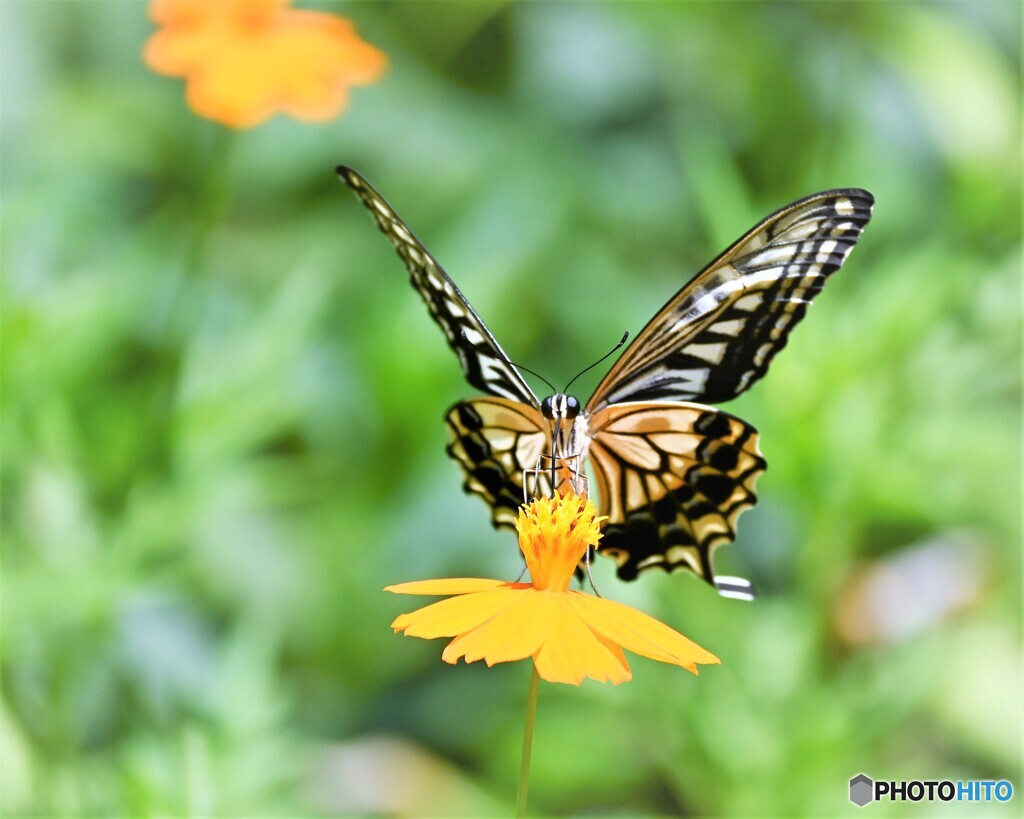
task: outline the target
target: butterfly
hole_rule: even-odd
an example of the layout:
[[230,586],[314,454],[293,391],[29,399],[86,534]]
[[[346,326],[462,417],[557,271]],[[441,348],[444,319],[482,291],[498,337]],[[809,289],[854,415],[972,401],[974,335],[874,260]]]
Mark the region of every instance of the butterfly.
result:
[[711,406],[735,398],[760,379],[830,275],[841,267],[872,215],[873,195],[857,188],[829,190],[802,198],[774,212],[748,231],[688,282],[649,321],[606,374],[585,406],[564,391],[539,399],[454,282],[379,193],[357,171],[339,165],[338,176],[357,194],[404,261],[412,282],[459,359],[468,383],[489,395],[456,403],[445,415],[451,438],[447,451],[465,472],[464,489],[485,498],[496,527],[512,528],[524,496],[524,475],[548,458],[551,463],[571,461],[580,474],[588,461],[597,485],[600,513],[608,516],[598,552],[616,561],[618,577],[629,580],[648,569],[688,570],[715,586],[723,596],[752,600],[754,591],[748,580],[714,574],[712,558],[716,548],[735,539],[738,515],[756,503],[754,484],[767,467],[754,426]]

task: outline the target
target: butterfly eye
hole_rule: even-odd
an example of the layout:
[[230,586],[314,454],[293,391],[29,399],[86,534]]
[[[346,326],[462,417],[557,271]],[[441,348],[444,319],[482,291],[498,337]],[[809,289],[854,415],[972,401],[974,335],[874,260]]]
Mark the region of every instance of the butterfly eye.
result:
[[579,402],[575,397],[566,395],[565,412],[565,417],[569,419],[577,417],[580,411],[580,406]]
[[541,411],[543,416],[548,419],[553,419],[555,414],[554,411],[554,396],[547,396],[541,403]]

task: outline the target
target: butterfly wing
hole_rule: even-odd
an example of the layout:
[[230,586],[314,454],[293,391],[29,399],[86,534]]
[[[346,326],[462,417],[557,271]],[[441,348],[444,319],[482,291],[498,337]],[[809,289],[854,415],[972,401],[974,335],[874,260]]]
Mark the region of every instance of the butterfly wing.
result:
[[622,402],[663,400],[720,403],[736,397],[764,375],[772,358],[785,346],[789,334],[830,275],[840,268],[871,216],[873,196],[861,189],[839,189],[816,194],[794,202],[769,216],[730,247],[686,285],[649,322],[601,382],[587,406],[591,411]]
[[741,512],[757,503],[753,485],[767,466],[759,450],[757,430],[730,414],[697,404],[672,402],[634,402],[601,408],[588,419],[589,453],[601,501],[601,512],[609,516],[598,552],[617,561],[619,578],[632,580],[642,571],[654,567],[669,571],[685,567],[715,586],[723,595],[752,599],[754,593],[746,580],[714,575],[712,560],[714,549],[735,539],[736,522]]
[[468,382],[483,392],[536,406],[540,403],[481,319],[440,265],[377,191],[359,174],[350,168],[339,166],[337,170],[339,176],[357,195],[374,217],[380,229],[392,243],[408,270],[412,284],[421,296],[458,357]]
[[446,452],[461,465],[465,476],[465,491],[482,496],[492,510],[492,520],[495,526],[513,528],[518,511],[523,502],[523,470],[535,468],[544,453],[550,452],[550,439],[546,422],[537,410],[523,403],[500,398],[482,398],[460,402],[450,409],[445,420],[452,438]]

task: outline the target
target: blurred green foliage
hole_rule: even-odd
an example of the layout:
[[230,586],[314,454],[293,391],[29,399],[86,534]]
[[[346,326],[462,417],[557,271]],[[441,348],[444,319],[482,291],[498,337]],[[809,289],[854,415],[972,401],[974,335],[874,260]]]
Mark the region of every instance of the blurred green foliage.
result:
[[[507,814],[513,802],[528,665],[446,667],[437,643],[395,638],[387,624],[417,602],[382,594],[386,583],[439,576],[515,576],[519,564],[513,537],[492,531],[483,504],[460,493],[458,469],[444,456],[443,410],[471,392],[384,238],[331,171],[341,161],[366,173],[439,257],[514,358],[560,383],[643,323],[698,268],[763,215],[799,196],[828,187],[863,185],[877,196],[875,221],[761,385],[728,408],[760,428],[769,468],[736,544],[719,553],[720,569],[752,577],[762,594],[752,605],[727,600],[682,573],[619,584],[603,560],[596,569],[602,591],[668,621],[724,659],[699,677],[638,658],[630,685],[542,688],[530,803],[538,814],[844,815],[848,777],[1011,779],[1015,802],[984,807],[987,816],[1011,814],[1021,799],[1021,7],[1019,3],[378,3],[317,6],[349,17],[392,61],[384,82],[357,90],[345,116],[318,127],[283,119],[233,134],[190,113],[179,82],[149,73],[139,55],[151,28],[144,4],[5,1],[2,5],[2,679],[0,779],[4,815]],[[871,807],[880,815],[929,812],[928,804]]]

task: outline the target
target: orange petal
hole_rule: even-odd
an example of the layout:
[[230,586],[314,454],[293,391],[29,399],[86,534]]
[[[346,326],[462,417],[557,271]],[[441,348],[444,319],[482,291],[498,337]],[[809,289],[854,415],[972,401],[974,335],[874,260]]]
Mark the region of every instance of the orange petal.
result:
[[211,16],[220,12],[215,5],[201,0],[153,0],[149,5],[149,15],[151,20],[160,25],[193,26],[201,24]]
[[189,70],[191,55],[189,47],[193,38],[181,35],[177,32],[164,30],[154,33],[144,45],[143,54],[146,64],[155,72],[171,76],[178,76],[183,75]]
[[628,670],[629,666],[622,648],[617,644],[590,629],[592,634],[609,650],[622,666]]
[[530,584],[518,583],[510,583],[498,580],[470,578],[451,578],[434,580],[416,581],[386,586],[385,591],[401,594],[436,595],[457,595],[503,588],[529,588]]
[[265,21],[278,10],[286,8],[291,0],[222,0],[213,4],[207,0],[152,0],[149,7],[150,18],[157,24],[167,26],[193,26],[200,25],[214,17],[232,17],[251,25]]
[[350,21],[320,12],[289,9],[286,0],[238,0],[214,3],[207,0],[163,0],[152,6],[154,19],[168,25],[151,37],[144,48],[145,61],[155,72],[187,78],[186,100],[196,113],[236,128],[251,127],[282,111],[306,121],[323,121],[341,113],[347,105],[350,86],[372,83],[382,75],[388,62],[384,53],[360,39]]
[[451,637],[477,628],[514,604],[523,592],[515,589],[495,589],[440,601],[410,613],[403,614],[396,618],[391,625],[396,632],[404,630],[407,635],[429,639],[440,637]]
[[452,664],[464,656],[467,663],[483,659],[490,665],[501,662],[519,660],[532,655],[546,639],[551,595],[531,589],[505,593],[517,595],[516,602],[486,623],[452,641],[443,652],[442,659]]
[[568,592],[567,597],[569,604],[586,622],[594,632],[632,652],[660,661],[677,664],[695,673],[697,664],[721,663],[717,657],[659,621],[626,605],[603,598],[599,598],[577,592]]
[[553,598],[549,613],[548,636],[534,656],[535,665],[540,676],[547,681],[579,685],[587,676],[603,683],[609,680],[615,684],[631,679],[631,672],[621,650],[614,651],[593,632],[569,604],[566,595],[561,594]]

